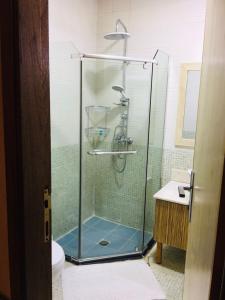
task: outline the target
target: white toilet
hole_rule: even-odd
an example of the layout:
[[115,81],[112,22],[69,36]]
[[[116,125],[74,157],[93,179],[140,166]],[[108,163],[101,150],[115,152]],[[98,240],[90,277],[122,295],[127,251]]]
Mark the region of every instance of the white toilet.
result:
[[59,244],[54,241],[52,241],[52,281],[54,282],[58,280],[60,276],[61,276],[64,265],[65,260],[65,256],[64,252],[62,248]]

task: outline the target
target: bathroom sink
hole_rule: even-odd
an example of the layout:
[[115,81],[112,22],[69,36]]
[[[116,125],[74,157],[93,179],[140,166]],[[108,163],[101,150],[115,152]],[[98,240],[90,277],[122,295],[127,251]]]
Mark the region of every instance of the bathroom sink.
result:
[[178,186],[188,187],[189,185],[186,183],[174,181],[171,181],[162,188],[155,194],[153,195],[154,199],[164,200],[165,201],[172,202],[184,205],[189,205],[189,191],[185,190],[185,197],[179,197],[178,188]]

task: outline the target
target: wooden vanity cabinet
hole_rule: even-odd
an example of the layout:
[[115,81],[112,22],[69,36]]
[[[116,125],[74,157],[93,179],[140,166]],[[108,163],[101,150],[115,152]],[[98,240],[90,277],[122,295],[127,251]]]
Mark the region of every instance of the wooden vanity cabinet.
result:
[[154,237],[154,239],[157,243],[157,252],[156,259],[157,263],[161,263],[162,259],[162,250],[163,244],[167,244],[167,245],[186,250],[187,246],[188,230],[188,205],[185,205],[167,201],[158,199],[156,199],[155,214]]

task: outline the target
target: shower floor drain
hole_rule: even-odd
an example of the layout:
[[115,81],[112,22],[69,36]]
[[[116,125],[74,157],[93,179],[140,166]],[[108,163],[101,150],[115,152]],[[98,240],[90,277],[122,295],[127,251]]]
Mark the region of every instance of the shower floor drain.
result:
[[106,240],[102,240],[98,243],[102,246],[107,246],[109,243],[110,242]]

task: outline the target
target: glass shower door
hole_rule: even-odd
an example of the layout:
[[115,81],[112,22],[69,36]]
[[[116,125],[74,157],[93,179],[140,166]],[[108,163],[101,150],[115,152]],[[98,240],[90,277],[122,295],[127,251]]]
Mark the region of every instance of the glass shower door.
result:
[[[82,64],[81,123],[81,205],[80,250],[80,258],[85,259],[101,258],[129,254],[141,253],[143,249],[143,237],[147,165],[150,99],[151,77],[151,64],[144,69],[142,63],[132,63],[126,64],[126,90],[122,89],[124,63],[107,60],[83,59]],[[149,239],[151,239],[150,232],[145,232]]]
[[167,89],[168,71],[168,66],[169,58],[167,54],[161,51],[157,51],[154,58],[157,62],[157,64],[153,65],[152,82],[151,101],[151,105],[149,139],[148,168],[146,196],[145,219],[145,239],[144,244],[147,245],[149,241],[149,232],[152,237],[153,235],[153,231],[155,216],[155,200],[153,197],[156,192],[161,188],[161,181],[162,159],[163,150],[164,132],[165,115],[166,109]]
[[[78,257],[78,238],[79,216],[79,188],[80,184],[79,160],[80,155],[79,148],[79,133],[80,81],[80,56],[78,52],[75,56],[76,50],[71,42],[55,42],[50,44],[50,73],[51,115],[51,160],[52,188],[52,230],[53,238],[62,246],[67,257]],[[73,52],[74,58],[70,59]]]

